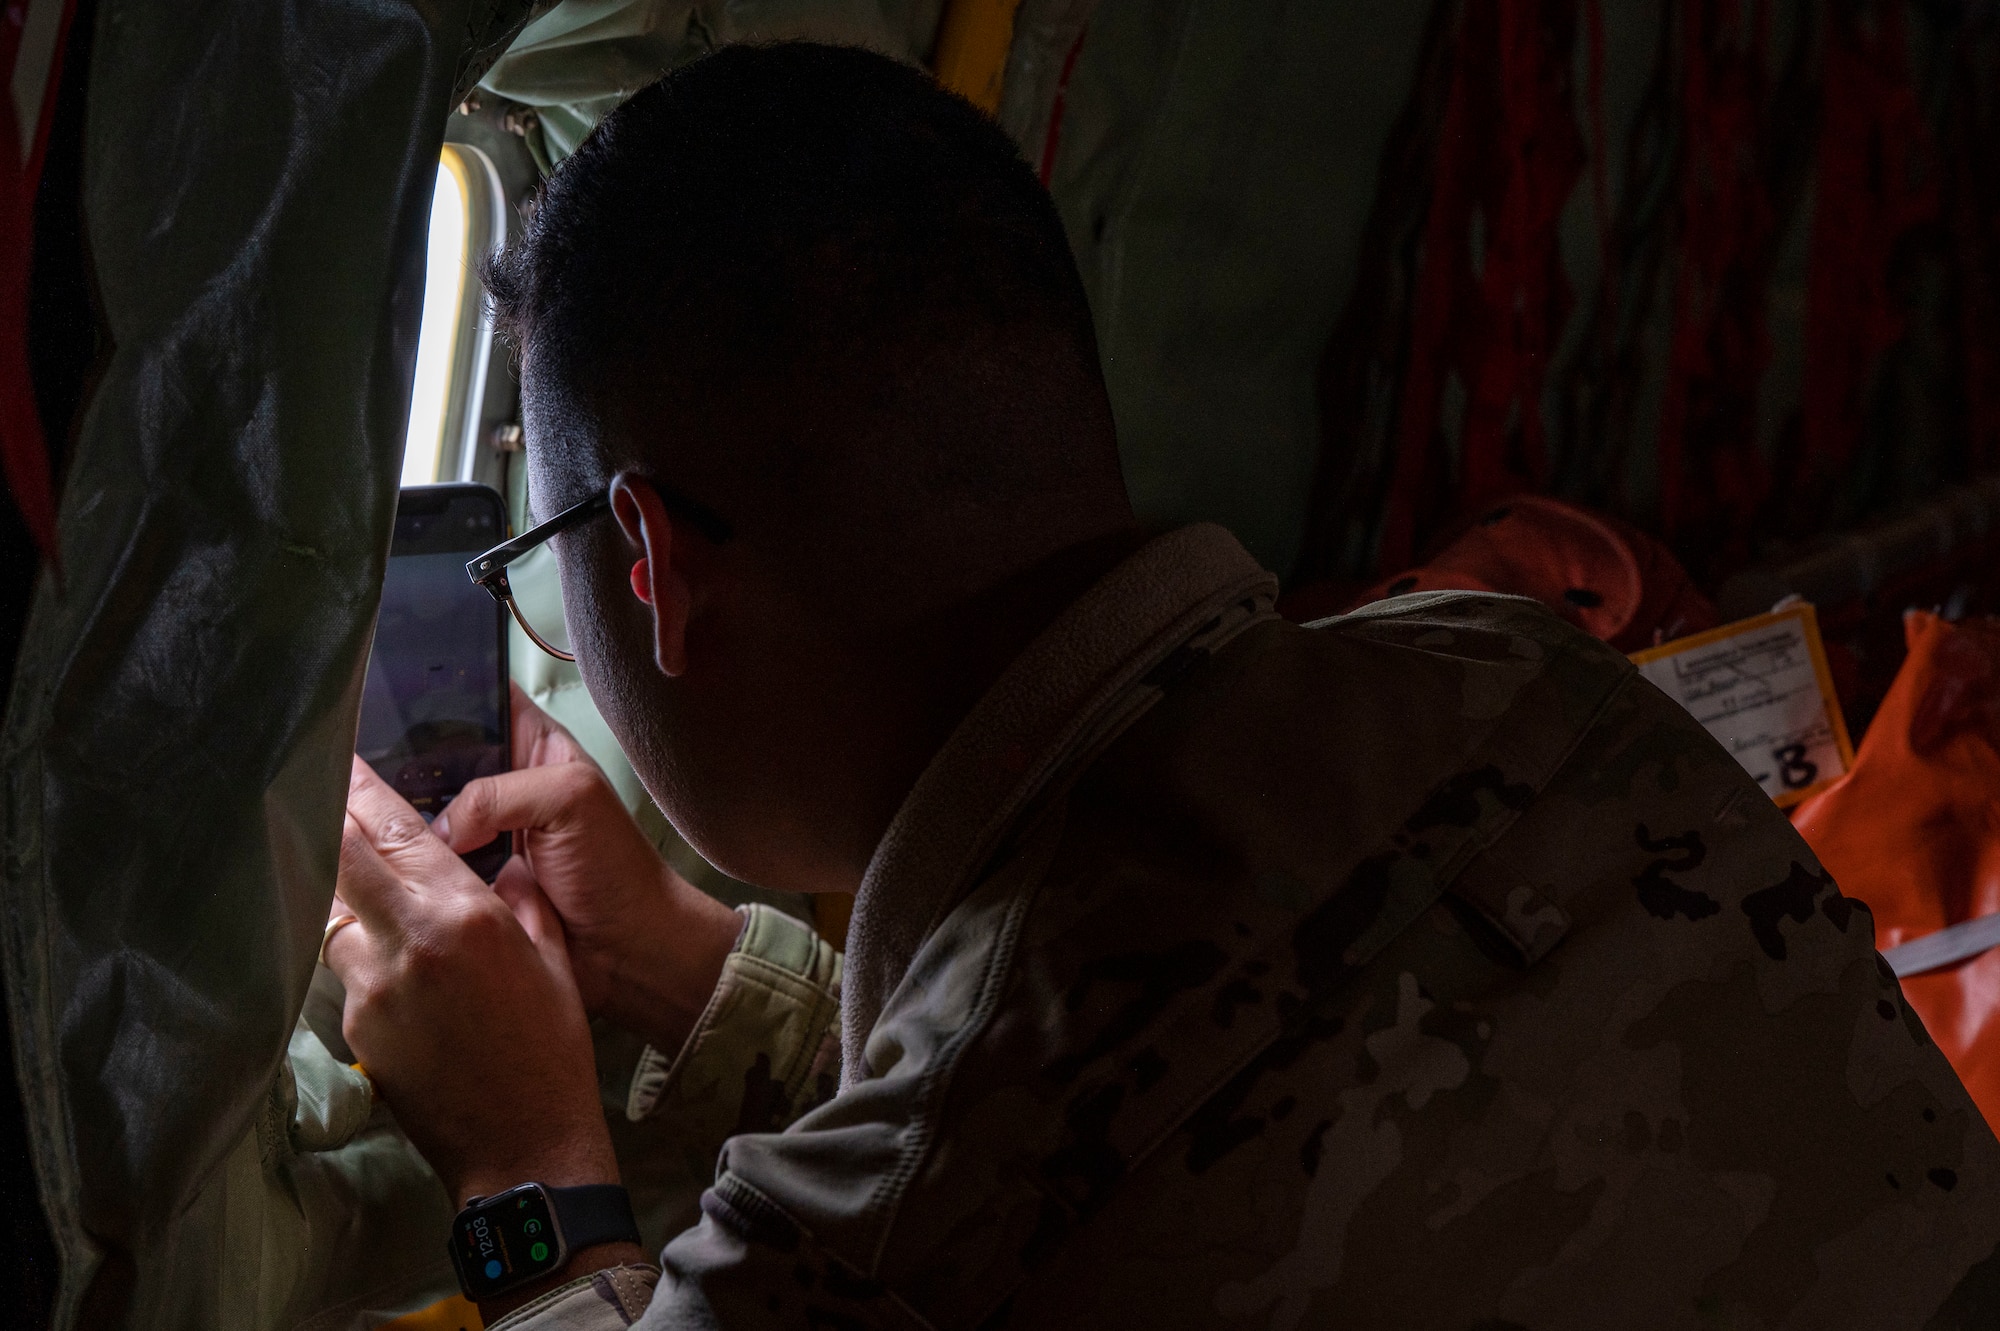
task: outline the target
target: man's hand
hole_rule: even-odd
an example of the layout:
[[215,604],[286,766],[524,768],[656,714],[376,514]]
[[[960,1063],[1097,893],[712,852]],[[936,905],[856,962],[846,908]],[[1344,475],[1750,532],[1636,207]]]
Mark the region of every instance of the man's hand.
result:
[[484,845],[501,832],[517,832],[516,849],[564,925],[573,975],[587,1009],[639,1034],[669,1054],[678,1049],[706,1006],[740,930],[740,917],[672,872],[631,817],[608,780],[576,741],[516,686],[512,693],[513,771],[471,781],[431,826],[455,851]]
[[517,858],[489,889],[366,764],[354,760],[335,905],[360,917],[327,941],[326,960],[346,989],[342,1032],[408,1135],[458,1203],[529,1181],[560,1186],[618,1181],[618,1170],[598,1097],[591,1036],[571,974],[560,921]]

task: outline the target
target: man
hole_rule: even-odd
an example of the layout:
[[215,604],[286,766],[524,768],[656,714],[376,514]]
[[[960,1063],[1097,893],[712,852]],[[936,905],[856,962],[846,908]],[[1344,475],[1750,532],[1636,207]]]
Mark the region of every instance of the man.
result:
[[[522,705],[516,772],[473,784],[431,830],[357,765],[336,907],[360,918],[327,939],[352,1046],[464,1212],[453,1242],[491,1325],[526,1327],[1860,1327],[1977,1326],[2000,1314],[2000,1150],[1872,952],[1871,927],[1732,759],[1616,655],[1526,601],[1461,593],[1402,598],[1305,630],[1271,613],[1275,584],[1219,529],[1139,532],[1125,496],[1088,313],[1053,208],[997,128],[913,71],[859,52],[799,45],[723,51],[635,95],[550,181],[525,236],[490,274],[497,309],[519,346],[534,509],[568,522],[555,540],[573,645],[591,693],[659,804],[700,852],[739,878],[799,892],[858,892],[845,980],[831,951],[774,914],[725,912],[662,867],[570,740]],[[631,1108],[720,1158],[699,1222],[650,1262],[615,1216],[617,1168],[596,1094],[587,1010],[649,1037]],[[598,1189],[566,1255],[482,1201],[524,1185]],[[519,831],[526,847],[490,892],[449,853]]]

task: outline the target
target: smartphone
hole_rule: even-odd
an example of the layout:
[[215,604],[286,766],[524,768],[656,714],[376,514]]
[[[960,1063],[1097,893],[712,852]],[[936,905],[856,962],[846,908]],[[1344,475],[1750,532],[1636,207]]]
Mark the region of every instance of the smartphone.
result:
[[[505,507],[499,492],[478,483],[405,487],[400,493],[378,620],[364,686],[356,752],[429,822],[473,779],[507,770],[511,764],[506,611],[487,591],[469,582],[466,561],[506,539]],[[484,880],[492,881],[510,854],[511,838],[505,834],[462,857]]]

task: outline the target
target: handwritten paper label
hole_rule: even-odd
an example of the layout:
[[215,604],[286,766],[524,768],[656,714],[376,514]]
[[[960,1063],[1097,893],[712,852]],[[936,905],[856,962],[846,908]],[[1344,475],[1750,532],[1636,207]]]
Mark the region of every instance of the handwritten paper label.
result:
[[1797,603],[1778,610],[1636,653],[1632,657],[1643,675],[1686,708],[1735,757],[1778,805],[1791,805],[1843,775],[1852,765],[1853,753],[1831,681],[1812,605]]

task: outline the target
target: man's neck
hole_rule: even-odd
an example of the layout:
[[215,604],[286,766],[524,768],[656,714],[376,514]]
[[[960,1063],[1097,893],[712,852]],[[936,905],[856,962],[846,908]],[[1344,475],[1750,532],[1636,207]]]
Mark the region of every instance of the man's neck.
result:
[[938,612],[921,616],[873,642],[852,678],[869,681],[852,703],[825,717],[828,727],[820,742],[820,762],[843,779],[826,783],[814,819],[827,839],[822,890],[855,891],[880,840],[918,778],[963,719],[1020,653],[1084,592],[1146,542],[1147,534],[1133,526],[1068,545]]

